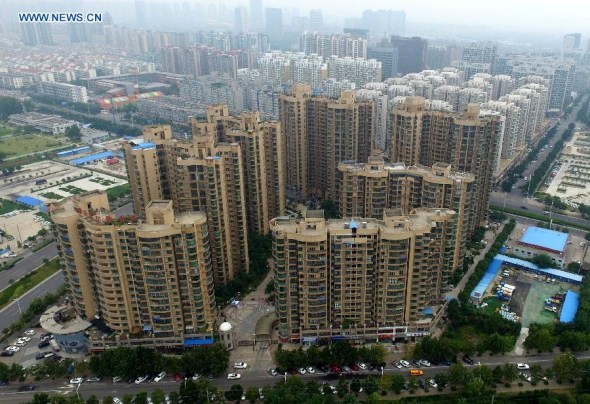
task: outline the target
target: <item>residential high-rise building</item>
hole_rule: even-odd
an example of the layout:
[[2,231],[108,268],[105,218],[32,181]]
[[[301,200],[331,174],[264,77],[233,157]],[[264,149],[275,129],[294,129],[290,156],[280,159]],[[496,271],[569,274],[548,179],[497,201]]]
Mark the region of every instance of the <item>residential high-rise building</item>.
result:
[[492,182],[492,175],[498,164],[498,151],[501,145],[504,128],[504,121],[499,115],[487,114],[480,116],[479,105],[469,104],[464,114],[425,110],[426,100],[421,97],[406,97],[402,103],[392,110],[390,139],[390,161],[401,162],[410,165],[418,165],[431,166],[436,163],[449,163],[453,171],[470,173],[475,176],[475,195],[473,209],[474,220],[470,232],[480,225],[486,222],[488,204]]
[[367,39],[355,35],[347,34],[337,34],[323,35],[316,32],[305,32],[300,37],[300,51],[309,54],[316,54],[326,59],[335,56],[340,57],[367,58],[367,49],[368,43]]
[[[176,212],[201,211],[207,215],[211,245],[213,272],[216,285],[223,285],[230,281],[240,271],[247,271],[249,267],[247,233],[247,216],[245,200],[244,168],[240,144],[223,142],[218,139],[216,115],[209,110],[207,122],[192,121],[193,141],[173,139],[170,126],[152,126],[144,127],[144,143],[137,145],[130,142],[124,144],[129,181],[133,198],[135,212],[140,216],[144,217],[144,208],[152,199],[171,199]],[[227,107],[211,107],[222,116],[228,116]]]
[[286,141],[286,155],[287,189],[296,197],[306,199],[312,196],[323,198],[335,198],[337,165],[342,161],[365,161],[372,152],[375,127],[374,123],[373,102],[355,99],[354,91],[343,91],[337,100],[321,96],[311,96],[311,89],[307,86],[294,86],[292,93],[280,96],[280,111],[282,128]]
[[21,26],[22,33],[22,37],[24,44],[29,45],[51,45],[54,43],[53,38],[51,26],[53,24],[43,23],[22,23]]
[[456,231],[453,219],[455,211],[442,209],[416,209],[406,216],[397,211],[386,211],[382,220],[367,218],[350,218],[325,221],[322,211],[308,211],[304,220],[276,218],[272,220],[274,274],[277,291],[277,309],[280,337],[287,341],[314,339],[330,340],[334,336],[344,336],[343,325],[348,324],[350,335],[354,335],[351,329],[369,328],[378,334],[380,329],[400,326],[430,328],[432,308],[441,298],[442,274],[452,268]]
[[348,80],[355,83],[357,87],[362,87],[366,84],[372,82],[380,82],[382,79],[382,69],[381,62],[374,59],[367,60],[358,58],[356,59],[349,57],[340,58],[336,57],[332,57],[327,60],[328,72],[328,77],[338,80]]
[[375,46],[369,47],[367,53],[369,58],[371,58],[381,62],[382,66],[382,79],[385,80],[389,78],[396,77],[398,76],[398,49],[393,47],[386,41],[383,41]]
[[482,73],[495,74],[496,72],[495,68],[497,55],[497,46],[495,43],[487,42],[480,42],[476,43],[473,43],[463,48],[461,61],[454,62],[453,65],[464,71],[466,80],[470,80],[476,73]]
[[282,9],[278,8],[266,8],[266,32],[271,40],[281,39],[283,35],[283,22]]
[[62,264],[68,296],[78,314],[87,319],[101,318],[109,328],[120,334],[149,334],[158,345],[158,339],[182,335],[188,335],[213,331],[216,313],[210,245],[206,215],[199,212],[174,213],[171,201],[153,200],[146,206],[144,219],[138,220],[134,217],[117,217],[110,213],[106,193],[94,191],[49,204],[48,209],[54,223],[59,256]]

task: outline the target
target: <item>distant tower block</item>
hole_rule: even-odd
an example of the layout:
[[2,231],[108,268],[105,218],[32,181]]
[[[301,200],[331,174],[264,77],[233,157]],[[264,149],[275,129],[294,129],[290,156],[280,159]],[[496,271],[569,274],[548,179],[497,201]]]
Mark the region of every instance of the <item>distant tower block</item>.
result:
[[226,347],[227,351],[233,349],[232,334],[232,325],[228,322],[223,322],[219,327],[219,332],[221,339],[222,344]]

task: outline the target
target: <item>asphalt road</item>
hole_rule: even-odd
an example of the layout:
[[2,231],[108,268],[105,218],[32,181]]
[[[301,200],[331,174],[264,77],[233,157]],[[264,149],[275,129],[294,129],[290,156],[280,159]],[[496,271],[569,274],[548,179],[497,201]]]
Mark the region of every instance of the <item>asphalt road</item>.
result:
[[[58,289],[64,282],[63,274],[60,270],[59,272],[38,285],[28,293],[22,296],[13,303],[0,310],[0,329],[6,327],[19,318],[21,310],[23,312],[27,309],[34,298],[43,296]],[[17,262],[13,268],[5,271],[0,271],[0,288],[4,288],[9,285],[9,279],[17,280],[42,265],[45,258],[51,259],[57,256],[57,249],[55,243],[52,243],[37,252],[28,251],[21,261]],[[132,204],[127,204],[114,211],[117,215],[127,215],[133,213]]]
[[[109,377],[98,383],[82,383],[77,392],[82,398],[86,399],[93,395],[101,399],[106,396],[122,398],[126,394],[136,394],[143,391],[150,393],[159,388],[166,392],[178,391],[182,382],[176,383],[168,375],[164,380],[158,383],[127,384],[123,383],[113,384]],[[18,387],[23,384],[16,383],[0,388],[3,403],[18,403],[31,399],[35,392],[46,392],[50,394],[76,394],[77,385],[71,385],[68,380],[33,382],[38,388],[33,392],[18,392]],[[264,369],[249,370],[241,371],[242,377],[239,381],[227,380],[223,378],[212,379],[213,384],[223,390],[228,390],[232,384],[240,383],[245,391],[249,386],[260,387],[272,385],[283,380],[283,376],[271,377]],[[512,356],[501,356],[474,358],[475,364],[467,367],[472,369],[478,366],[478,359],[481,365],[486,365],[493,368],[506,363],[513,363],[524,362],[530,365],[537,364],[546,369],[552,365],[554,354],[545,353],[540,355],[518,357]],[[314,380],[320,383],[327,382],[333,385],[337,385],[337,380],[333,378],[328,378],[326,374],[318,373],[311,375],[297,375],[307,381]],[[422,367],[425,379],[433,378],[436,374],[446,372],[449,368],[445,366],[434,366],[430,367]],[[401,374],[408,376],[408,368],[396,369],[389,363],[383,374]],[[578,359],[589,359],[590,355],[586,354],[576,355]],[[371,374],[379,378],[381,373],[365,371],[361,373]],[[288,374],[287,378],[294,377]]]
[[[496,205],[510,208],[527,210],[533,213],[544,214],[545,211],[550,211],[550,207],[544,205],[544,204],[527,197],[529,191],[526,187],[529,183],[522,178],[514,184],[514,188],[510,193],[498,192],[492,192],[490,203]],[[551,151],[557,141],[561,139],[561,135],[567,128],[570,123],[575,123],[575,117],[580,107],[579,105],[569,116],[569,118],[561,121],[557,126],[556,136],[549,140],[547,148],[539,153],[535,162],[531,162],[523,174],[523,177],[529,178],[546,158]],[[574,220],[579,223],[590,226],[590,220],[583,219],[579,217],[575,217],[565,214],[551,212],[551,216],[565,220]],[[530,190],[531,195],[534,192]]]

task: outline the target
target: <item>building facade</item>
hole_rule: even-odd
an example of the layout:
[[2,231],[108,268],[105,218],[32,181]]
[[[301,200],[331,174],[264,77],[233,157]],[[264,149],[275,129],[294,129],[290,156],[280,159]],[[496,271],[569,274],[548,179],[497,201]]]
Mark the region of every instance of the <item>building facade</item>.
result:
[[153,200],[145,207],[145,219],[138,220],[134,217],[117,217],[110,214],[106,193],[92,191],[49,205],[49,211],[54,223],[59,255],[69,297],[78,314],[83,318],[92,319],[97,316],[103,320],[108,327],[118,333],[151,335],[162,337],[194,334],[211,330],[216,318],[216,313],[211,252],[206,215],[198,212],[179,214],[174,213],[171,201]]

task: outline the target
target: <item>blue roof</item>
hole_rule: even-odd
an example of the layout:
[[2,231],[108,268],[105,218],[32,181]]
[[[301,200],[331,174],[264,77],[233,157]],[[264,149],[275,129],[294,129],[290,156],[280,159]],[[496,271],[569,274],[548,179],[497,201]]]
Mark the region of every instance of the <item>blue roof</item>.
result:
[[91,150],[89,146],[84,146],[82,147],[76,148],[63,151],[57,153],[58,158],[59,157],[63,156],[67,156],[71,154],[76,154],[82,152]]
[[569,234],[543,228],[533,226],[529,226],[521,238],[520,242],[558,252],[563,252],[566,246]]
[[432,315],[433,315],[433,312],[432,307],[427,307],[423,309],[423,315],[427,316]]
[[5,249],[0,250],[0,255],[3,254],[10,252],[11,252],[11,250],[7,248]]
[[510,264],[530,270],[534,272],[543,274],[551,277],[560,279],[572,282],[578,284],[582,282],[583,276],[576,274],[571,273],[557,269],[549,268],[540,268],[536,265],[528,261],[516,258],[506,256],[499,254],[494,257],[494,259],[499,259],[508,264]]
[[153,143],[149,142],[142,142],[144,143],[137,144],[131,148],[133,149],[131,150],[146,149],[154,148],[157,146]]
[[72,160],[71,164],[76,165],[81,165],[90,162],[106,158],[108,158],[113,156],[113,152],[111,151],[106,151],[104,152],[98,153]]
[[491,283],[497,276],[500,269],[502,265],[502,260],[497,259],[497,255],[494,260],[490,264],[484,275],[478,284],[473,290],[470,295],[471,298],[481,299],[485,293],[485,292]]
[[35,207],[42,205],[44,205],[44,202],[38,199],[31,196],[28,196],[24,195],[26,196],[21,196],[16,199],[16,203],[17,202],[30,206]]
[[196,338],[186,338],[184,341],[184,346],[193,346],[212,345],[215,341],[211,338],[200,338],[202,339]]
[[578,309],[579,303],[579,295],[569,289],[566,294],[565,300],[563,304],[560,316],[560,322],[564,323],[568,323],[573,322]]

